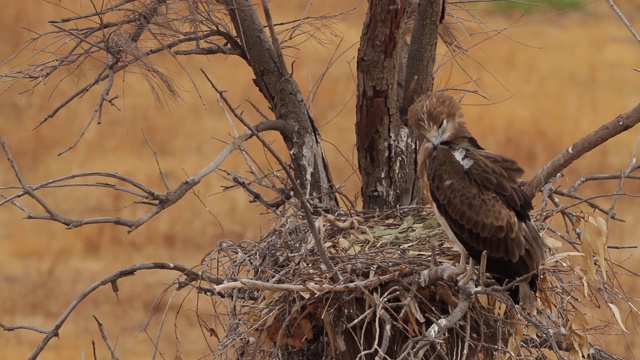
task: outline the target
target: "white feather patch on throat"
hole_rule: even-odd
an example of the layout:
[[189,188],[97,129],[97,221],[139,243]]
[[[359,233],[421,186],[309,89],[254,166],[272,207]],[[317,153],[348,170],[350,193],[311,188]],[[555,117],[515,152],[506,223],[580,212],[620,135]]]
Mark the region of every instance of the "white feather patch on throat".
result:
[[458,148],[452,151],[454,156],[460,163],[463,167],[464,169],[468,169],[474,162],[473,160],[467,157],[466,156],[466,150],[462,148]]

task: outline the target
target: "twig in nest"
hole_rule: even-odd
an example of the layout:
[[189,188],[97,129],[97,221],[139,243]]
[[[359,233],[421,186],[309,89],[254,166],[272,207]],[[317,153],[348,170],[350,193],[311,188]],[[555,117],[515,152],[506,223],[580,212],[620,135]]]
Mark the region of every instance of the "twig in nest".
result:
[[320,293],[325,291],[338,292],[350,291],[359,288],[371,288],[383,283],[399,278],[407,274],[400,272],[377,277],[373,277],[365,280],[350,282],[345,284],[335,285],[323,285],[311,283],[303,284],[281,284],[271,283],[247,279],[243,279],[236,281],[223,283],[212,287],[211,291],[215,293],[222,293],[236,289],[256,289],[286,292],[313,293]]

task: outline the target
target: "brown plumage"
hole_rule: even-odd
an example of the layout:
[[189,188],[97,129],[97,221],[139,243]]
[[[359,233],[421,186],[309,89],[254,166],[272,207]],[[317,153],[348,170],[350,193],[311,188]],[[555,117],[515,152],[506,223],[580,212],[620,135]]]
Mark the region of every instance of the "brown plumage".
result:
[[418,158],[418,171],[427,194],[431,199],[438,219],[445,230],[452,239],[478,263],[483,252],[487,252],[487,272],[508,281],[533,273],[532,278],[519,284],[519,293],[512,293],[512,297],[529,307],[533,305],[533,294],[537,286],[537,271],[544,258],[545,247],[540,235],[531,220],[529,212],[533,209],[530,199],[518,185],[518,179],[523,173],[522,168],[513,160],[483,149],[469,131],[462,119],[462,112],[459,103],[452,97],[443,93],[429,93],[419,98],[409,110],[409,126],[417,135],[419,147]]

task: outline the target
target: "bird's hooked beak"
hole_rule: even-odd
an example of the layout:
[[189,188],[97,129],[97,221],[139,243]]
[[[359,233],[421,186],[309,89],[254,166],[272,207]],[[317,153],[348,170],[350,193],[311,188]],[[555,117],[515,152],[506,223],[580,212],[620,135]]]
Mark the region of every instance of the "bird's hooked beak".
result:
[[429,147],[434,148],[440,145],[447,130],[447,120],[445,119],[444,118],[441,124],[438,128],[433,128],[430,132],[429,136],[425,137],[427,138],[427,142]]

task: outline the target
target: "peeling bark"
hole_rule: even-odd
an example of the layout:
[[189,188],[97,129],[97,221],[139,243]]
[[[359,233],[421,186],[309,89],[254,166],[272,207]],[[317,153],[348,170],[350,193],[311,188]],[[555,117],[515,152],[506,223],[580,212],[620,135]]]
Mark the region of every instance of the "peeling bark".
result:
[[[412,35],[417,40],[407,44],[406,38],[408,22],[407,17],[409,2],[405,0],[371,0],[363,28],[358,56],[358,87],[356,115],[356,127],[358,159],[362,182],[361,190],[364,209],[387,208],[411,204],[422,197],[416,173],[416,152],[415,139],[409,132],[402,118],[403,110],[412,104],[405,105],[405,93],[411,93],[411,103],[415,97],[413,90],[425,92],[433,86],[433,67],[438,26],[441,13],[441,2],[437,0],[421,0],[417,10],[428,13],[417,15],[416,20],[429,21],[426,25],[417,26]],[[405,84],[405,68],[418,80]]]
[[275,48],[264,27],[251,0],[220,0],[225,5],[238,36],[238,40],[246,53],[248,63],[251,67],[255,76],[254,83],[268,102],[276,118],[284,120],[287,125],[280,132],[289,151],[295,177],[303,191],[315,206],[326,208],[337,208],[337,203],[332,182],[324,154],[320,146],[320,135],[308,110],[298,85],[286,68],[280,49]]

